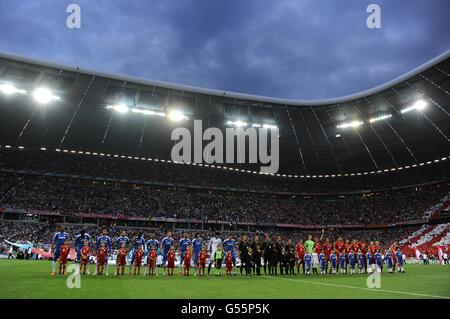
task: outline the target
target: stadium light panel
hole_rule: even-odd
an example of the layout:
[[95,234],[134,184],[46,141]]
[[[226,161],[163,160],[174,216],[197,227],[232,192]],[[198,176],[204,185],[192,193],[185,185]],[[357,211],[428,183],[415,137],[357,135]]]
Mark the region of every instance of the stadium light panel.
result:
[[[227,121],[226,124],[228,125],[232,125],[236,127],[243,127],[248,125],[248,123],[243,121],[238,120],[236,121]],[[260,125],[258,124],[254,124],[251,126],[256,127],[258,127],[253,125]]]
[[269,124],[265,124],[264,123],[263,128],[270,129],[276,129],[279,128],[275,125]]
[[0,92],[1,92],[6,95],[11,95],[17,93],[25,94],[26,92],[27,91],[16,88],[14,85],[9,84],[4,84],[0,85]]
[[41,104],[46,104],[53,100],[60,100],[60,98],[54,95],[53,94],[49,89],[45,88],[41,87],[43,88],[38,88],[33,92],[33,96],[36,101]]
[[370,123],[372,123],[380,121],[385,120],[392,117],[392,114],[384,114],[386,115],[381,115],[377,117],[371,118],[369,120]]
[[168,116],[171,121],[175,122],[179,122],[188,118],[180,111],[175,110],[170,112],[169,112]]
[[120,104],[116,104],[118,105],[109,105],[105,108],[110,109],[112,109],[118,112],[123,114],[128,112],[129,110],[129,109],[126,105]]
[[164,117],[166,114],[163,112],[159,112],[151,110],[138,108],[133,108],[132,107],[131,112],[141,114],[153,116],[159,116]]
[[426,101],[422,100],[417,100],[413,105],[406,108],[400,111],[402,113],[406,113],[414,110],[419,111],[420,111],[424,110],[427,105]]
[[336,127],[340,129],[343,128],[347,128],[349,127],[356,128],[363,124],[363,122],[358,120],[355,120],[355,121],[344,123],[341,124]]

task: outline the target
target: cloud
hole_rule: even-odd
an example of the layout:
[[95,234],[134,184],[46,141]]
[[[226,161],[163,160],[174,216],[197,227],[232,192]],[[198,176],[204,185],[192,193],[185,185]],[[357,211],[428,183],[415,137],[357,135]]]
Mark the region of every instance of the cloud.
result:
[[382,29],[376,30],[366,28],[366,8],[370,1],[341,2],[332,0],[312,1],[289,0],[283,1],[262,0],[230,1],[193,0],[177,1],[124,1],[101,0],[94,2],[86,0],[78,1],[82,11],[82,29],[70,30],[65,27],[66,14],[65,9],[70,1],[23,1],[3,0],[0,4],[0,50],[77,66],[153,79],[261,95],[305,99],[329,98],[354,93],[380,84],[404,73],[450,48],[450,23],[446,16],[450,9],[450,1],[442,0],[421,1],[417,0],[377,1],[382,11]]

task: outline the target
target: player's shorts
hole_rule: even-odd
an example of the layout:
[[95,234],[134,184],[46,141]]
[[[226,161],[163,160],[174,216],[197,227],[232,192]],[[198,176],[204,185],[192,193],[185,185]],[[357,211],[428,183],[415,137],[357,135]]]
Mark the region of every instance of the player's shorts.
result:
[[122,256],[124,257],[117,258],[117,264],[120,266],[125,266],[126,264],[126,256]]
[[62,256],[59,261],[61,264],[66,264],[68,260],[68,258],[66,257],[63,258]]
[[164,266],[167,261],[167,253],[163,252],[162,257],[163,257],[162,261],[163,265]]
[[199,263],[199,267],[201,268],[205,268],[206,266],[206,260],[201,260]]
[[180,268],[184,263],[184,258],[185,252],[181,252],[180,257]]
[[100,258],[102,259],[97,258],[97,264],[100,265],[104,265],[106,262],[106,258]]
[[189,269],[191,264],[190,261],[191,260],[184,260],[183,264],[181,265],[184,265],[184,268]]
[[195,250],[194,252],[194,264],[197,266],[199,262],[199,255],[200,251],[196,252]]
[[152,260],[148,260],[147,263],[148,267],[152,269],[155,269],[156,264],[156,260],[150,261]]
[[136,267],[137,265],[139,268],[142,264],[142,257],[140,258],[136,258],[134,263]]
[[58,260],[60,256],[60,250],[58,249],[59,250],[55,250],[54,253],[53,261],[56,261],[54,262],[58,261]]
[[87,265],[89,261],[89,257],[85,258],[84,259],[82,258],[80,259],[80,263],[83,265]]
[[168,260],[168,266],[167,264],[168,268],[174,268],[175,265],[175,261],[173,260]]

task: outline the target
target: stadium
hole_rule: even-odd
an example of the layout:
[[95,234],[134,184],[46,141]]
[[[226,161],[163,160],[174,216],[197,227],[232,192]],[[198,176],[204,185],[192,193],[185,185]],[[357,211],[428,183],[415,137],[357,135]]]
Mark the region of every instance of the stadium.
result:
[[[430,298],[450,298],[450,273],[447,256],[450,245],[450,50],[399,77],[367,91],[334,99],[308,101],[267,97],[147,80],[77,68],[5,53],[0,54],[0,241],[0,298],[50,298],[56,290],[61,298]],[[194,132],[194,120],[201,120],[204,128],[264,128],[277,133],[279,141],[279,167],[276,173],[260,172],[261,163],[236,163],[195,160],[180,162],[172,160],[171,151],[175,142],[170,136],[174,128],[183,127]],[[69,241],[68,264],[74,262],[81,247],[76,235],[88,236],[90,275],[81,275],[81,289],[69,289],[64,274],[51,276],[57,230],[63,225]],[[211,275],[198,276],[193,257],[190,278],[177,274],[181,258],[195,235],[199,237],[209,254],[206,269],[212,263]],[[219,277],[211,248],[216,240],[233,242],[223,253],[233,250],[234,263],[230,277],[225,275],[225,261]],[[164,276],[162,256],[168,231],[173,232],[176,261],[174,277]],[[99,239],[109,235],[107,266],[108,276],[95,276]],[[350,259],[364,253],[362,264],[367,263],[367,253],[372,252],[374,272],[381,275],[381,287],[368,287],[366,266]],[[117,241],[121,234],[129,237],[126,247],[126,275],[116,276]],[[314,242],[313,253],[326,256],[324,274],[320,274],[322,265],[305,262],[303,254],[308,237]],[[150,238],[158,256],[155,277],[145,276]],[[137,244],[141,239],[144,254],[140,276],[132,274]],[[319,274],[309,273],[310,267],[319,269]],[[406,272],[396,271],[401,263]]]

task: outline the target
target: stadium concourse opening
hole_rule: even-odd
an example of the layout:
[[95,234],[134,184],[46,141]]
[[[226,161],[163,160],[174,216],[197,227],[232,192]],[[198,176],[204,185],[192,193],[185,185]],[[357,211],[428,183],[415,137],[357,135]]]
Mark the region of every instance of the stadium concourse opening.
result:
[[[0,263],[0,296],[46,297],[50,292],[40,288],[51,282],[51,288],[63,282],[48,275],[63,277],[72,264],[81,265],[82,282],[92,289],[70,292],[77,297],[118,296],[120,276],[130,285],[125,297],[139,297],[144,279],[152,278],[159,297],[193,298],[238,296],[244,298],[275,297],[279,298],[324,297],[372,298],[374,292],[366,286],[367,275],[383,274],[383,287],[375,292],[386,298],[411,297],[449,298],[447,255],[450,243],[450,102],[449,97],[450,51],[402,76],[373,89],[345,97],[320,101],[289,100],[214,90],[107,74],[4,54],[0,56],[0,256],[17,261]],[[270,129],[277,132],[279,140],[279,172],[260,173],[258,163],[197,163],[193,160],[175,161],[171,158],[173,130],[181,127],[193,132],[199,119],[206,128]],[[34,264],[36,273],[24,271],[29,289],[25,292],[9,281],[10,267],[27,267]],[[214,280],[192,281],[196,291],[188,296],[180,286],[188,275],[217,276],[224,288],[216,290]],[[252,279],[251,288],[235,291],[232,279],[242,283]],[[428,266],[432,285],[426,281],[416,284],[423,271]],[[98,275],[110,275],[108,280],[98,280]],[[208,145],[200,139],[201,150]]]

